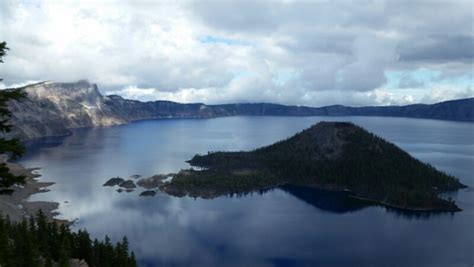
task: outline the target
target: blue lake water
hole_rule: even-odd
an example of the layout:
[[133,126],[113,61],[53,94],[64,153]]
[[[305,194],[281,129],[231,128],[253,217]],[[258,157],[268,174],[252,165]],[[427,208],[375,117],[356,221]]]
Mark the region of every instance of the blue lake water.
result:
[[[114,241],[126,234],[141,266],[470,266],[474,264],[474,158],[474,124],[416,119],[365,117],[227,117],[207,120],[163,120],[143,121],[115,127],[76,130],[72,136],[61,138],[48,138],[29,144],[29,152],[20,162],[28,167],[41,167],[42,180],[56,182],[48,193],[33,195],[32,200],[52,200],[60,202],[59,218],[78,219],[73,229],[87,228],[93,237],[102,237],[107,233]],[[195,154],[221,150],[247,150],[270,144],[293,134],[322,120],[351,121],[398,145],[415,157],[459,178],[463,183],[471,187],[451,195],[464,211],[458,213],[426,214],[401,213],[378,206],[366,207],[333,194],[290,187],[272,190],[262,194],[255,193],[239,197],[221,197],[211,200],[173,197],[160,193],[153,197],[139,197],[140,189],[130,193],[119,193],[109,187],[101,187],[104,182],[114,176],[128,177],[135,174],[146,176],[177,171],[188,166],[185,162]]]

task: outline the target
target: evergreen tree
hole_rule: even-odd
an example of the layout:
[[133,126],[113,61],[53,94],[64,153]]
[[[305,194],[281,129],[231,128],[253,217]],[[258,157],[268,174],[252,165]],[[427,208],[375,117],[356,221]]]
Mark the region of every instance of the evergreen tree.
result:
[[[4,90],[0,90],[0,135],[5,134],[11,131],[11,126],[8,122],[12,115],[8,108],[8,102],[14,100],[19,101],[27,95],[21,89],[6,89]],[[0,165],[0,192],[12,192],[8,188],[16,184],[25,184],[25,178],[26,177],[12,174],[4,161]],[[25,153],[25,149],[17,138],[9,139],[2,137],[0,139],[0,154],[5,154],[9,156],[13,159],[15,159],[21,156]],[[5,56],[8,49],[6,42],[0,42],[0,63],[3,63],[3,56]]]
[[59,260],[59,266],[64,267],[68,267],[69,265],[69,261],[71,257],[71,246],[69,238],[65,235],[60,235],[62,236],[61,241],[61,245],[59,249],[59,257],[58,262]]
[[120,243],[119,241],[114,247],[108,235],[103,242],[96,239],[92,241],[89,234],[86,230],[81,230],[76,233],[72,232],[67,225],[58,226],[56,222],[49,222],[45,220],[44,214],[41,211],[35,218],[25,219],[20,222],[10,222],[9,218],[3,218],[0,214],[0,266],[5,267],[69,266],[71,258],[83,260],[90,266],[113,267],[130,267],[136,266],[135,253],[129,253],[128,241],[125,236]]
[[6,266],[11,265],[10,261],[13,257],[13,253],[12,251],[8,233],[10,232],[9,222],[8,224],[6,219],[5,221],[0,214],[0,266]]

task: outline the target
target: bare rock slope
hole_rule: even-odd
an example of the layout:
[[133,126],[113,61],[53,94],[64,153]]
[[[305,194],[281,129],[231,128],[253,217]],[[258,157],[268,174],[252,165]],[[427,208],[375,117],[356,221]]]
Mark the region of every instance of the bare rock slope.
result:
[[12,122],[15,126],[13,130],[13,134],[23,139],[28,139],[45,136],[57,136],[69,134],[69,129],[85,127],[118,125],[127,122],[115,114],[108,105],[104,103],[107,97],[99,93],[97,86],[86,81],[80,81],[76,83],[58,83],[46,82],[28,86],[24,88],[28,95],[26,99],[20,102],[13,101],[9,104],[13,115]]

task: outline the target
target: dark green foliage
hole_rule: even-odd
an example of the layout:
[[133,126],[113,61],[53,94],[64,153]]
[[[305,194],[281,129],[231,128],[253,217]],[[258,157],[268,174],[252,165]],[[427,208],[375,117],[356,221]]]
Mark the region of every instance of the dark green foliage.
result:
[[75,259],[85,260],[89,266],[100,266],[104,267],[111,266],[125,267],[132,266],[136,266],[135,255],[128,250],[128,242],[126,237],[114,246],[110,243],[110,239],[106,236],[105,241],[91,240],[87,230],[80,230],[76,233],[70,231],[69,227],[63,224],[59,226],[54,222],[47,222],[44,214],[40,211],[35,218],[25,219],[21,222],[11,222],[8,217],[5,218],[0,215],[0,266],[30,267],[39,266],[51,266],[59,264],[59,266],[69,266],[70,260]]
[[6,42],[1,42],[0,45],[0,63],[3,63],[3,58],[6,54],[6,50],[10,49],[7,46]]
[[[18,101],[25,97],[25,93],[20,89],[7,89],[3,90],[0,90],[0,136],[11,131],[11,125],[7,123],[11,117],[11,113],[8,108],[8,102],[14,100]],[[0,140],[0,154],[5,154],[9,156],[13,159],[23,155],[25,153],[25,149],[17,138],[9,139],[1,137]],[[0,192],[7,191],[8,188],[15,184],[24,184],[25,177],[12,174],[5,163],[0,163]],[[0,63],[4,63],[2,59],[8,49],[5,42],[1,42],[0,45]]]
[[[225,194],[242,193],[273,187],[284,184],[285,180],[281,179],[270,173],[261,171],[257,172],[237,171],[236,172],[219,170],[207,170],[199,171],[189,170],[178,174],[173,179],[170,189],[166,189],[164,190],[173,195],[182,196],[184,192],[193,197],[199,197],[210,198]],[[167,183],[162,188],[169,186]],[[179,189],[175,191],[172,189]]]
[[351,123],[334,123],[322,122],[287,139],[266,147],[247,152],[216,152],[201,156],[197,155],[189,161],[191,165],[206,168],[202,171],[183,171],[174,178],[171,184],[163,186],[167,192],[178,195],[186,193],[192,196],[210,197],[235,192],[242,192],[270,187],[287,183],[314,187],[331,190],[352,192],[355,196],[377,201],[384,204],[401,208],[418,209],[460,210],[452,201],[440,199],[438,196],[439,192],[456,190],[465,186],[455,178],[439,171],[430,165],[421,162],[392,144]]

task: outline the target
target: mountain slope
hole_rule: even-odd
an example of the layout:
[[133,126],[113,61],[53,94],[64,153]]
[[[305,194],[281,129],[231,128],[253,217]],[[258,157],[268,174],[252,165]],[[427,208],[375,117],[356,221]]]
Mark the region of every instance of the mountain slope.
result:
[[170,184],[165,185],[162,189],[170,194],[210,197],[237,192],[245,192],[288,184],[300,185],[336,191],[346,191],[357,197],[376,201],[385,205],[405,209],[428,210],[459,210],[457,206],[452,202],[438,198],[439,192],[452,191],[465,187],[457,179],[441,172],[429,165],[421,162],[394,145],[351,123],[341,122],[321,122],[287,139],[268,146],[247,152],[217,152],[202,156],[197,155],[190,160],[189,164],[205,169],[201,171],[190,170],[184,171],[176,175]]
[[56,83],[46,82],[24,87],[28,97],[21,102],[11,101],[9,107],[12,113],[12,123],[15,127],[13,129],[12,135],[18,136],[22,139],[28,139],[46,136],[57,136],[69,134],[69,129],[75,128],[101,126],[107,126],[121,124],[127,121],[117,116],[104,102],[107,97],[100,94],[96,85],[91,84],[86,81],[80,81],[76,83]]
[[81,81],[73,83],[63,83],[45,82],[27,86],[23,88],[29,96],[22,102],[10,102],[10,109],[13,114],[12,123],[16,126],[11,134],[24,140],[46,136],[57,136],[69,134],[69,129],[87,127],[116,125],[138,120],[166,118],[209,118],[227,116],[245,115],[258,116],[264,115],[279,116],[387,116],[421,118],[474,122],[474,98],[449,101],[431,105],[422,104],[403,106],[371,107],[358,107],[330,106],[317,108],[301,106],[291,106],[263,103],[208,105],[200,103],[184,104],[168,101],[161,101],[143,102],[125,99],[117,95],[104,96],[100,93],[96,85],[85,81]]

